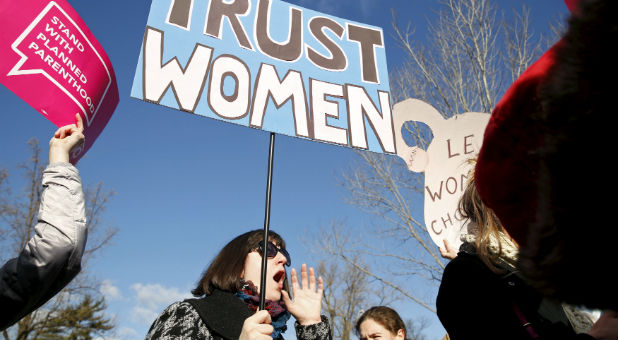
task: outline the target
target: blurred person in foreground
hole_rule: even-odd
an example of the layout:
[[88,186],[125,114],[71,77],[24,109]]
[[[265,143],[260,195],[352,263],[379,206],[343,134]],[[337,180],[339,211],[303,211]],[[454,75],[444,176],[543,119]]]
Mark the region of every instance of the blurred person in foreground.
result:
[[617,111],[616,96],[618,92],[618,49],[612,48],[618,41],[618,0],[572,0],[567,2],[572,12],[568,22],[568,29],[563,38],[522,74],[495,107],[485,132],[476,167],[476,185],[482,201],[492,209],[510,235],[518,242],[520,250],[517,266],[530,284],[544,295],[560,301],[595,309],[618,311],[618,287],[615,246],[618,235],[614,220],[615,201],[611,198],[618,188],[612,163],[617,126],[611,122]]
[[495,214],[482,203],[476,190],[474,175],[472,172],[459,204],[459,211],[468,222],[468,233],[461,236],[463,243],[456,257],[449,262],[444,271],[437,299],[437,315],[452,340],[477,339],[548,339],[564,340],[571,339],[618,339],[618,318],[614,312],[606,312],[595,322],[586,311],[567,305],[563,305],[545,298],[522,279],[516,267],[518,252],[518,245],[506,232]]

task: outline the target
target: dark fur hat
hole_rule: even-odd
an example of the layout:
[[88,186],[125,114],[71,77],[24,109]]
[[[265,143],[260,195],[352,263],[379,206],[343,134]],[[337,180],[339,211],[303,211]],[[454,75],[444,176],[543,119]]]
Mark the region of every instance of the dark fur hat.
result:
[[494,210],[507,230],[520,245],[520,269],[533,285],[547,295],[574,304],[581,304],[594,308],[618,310],[618,282],[615,278],[617,256],[613,248],[617,243],[618,229],[611,220],[614,207],[613,195],[617,188],[611,165],[614,127],[611,117],[615,114],[618,95],[618,55],[614,46],[618,41],[618,0],[583,0],[569,20],[568,30],[564,37],[521,77],[505,95],[492,114],[476,168],[477,187],[484,202]]

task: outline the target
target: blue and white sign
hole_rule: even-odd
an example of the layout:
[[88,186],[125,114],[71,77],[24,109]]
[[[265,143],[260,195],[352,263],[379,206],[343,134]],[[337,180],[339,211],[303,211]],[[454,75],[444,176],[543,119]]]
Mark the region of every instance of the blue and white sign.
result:
[[380,28],[346,20],[296,6],[277,0],[153,0],[131,93],[135,98],[216,119],[277,133],[382,153],[396,153],[383,32]]

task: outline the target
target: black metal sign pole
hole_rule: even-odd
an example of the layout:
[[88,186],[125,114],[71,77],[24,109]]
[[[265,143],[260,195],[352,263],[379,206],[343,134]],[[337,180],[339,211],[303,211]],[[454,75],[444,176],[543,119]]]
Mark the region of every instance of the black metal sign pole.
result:
[[272,187],[272,173],[274,153],[275,134],[271,132],[270,135],[270,145],[269,150],[268,171],[266,197],[265,218],[264,222],[263,243],[263,249],[261,270],[260,295],[259,310],[263,310],[265,306],[266,279],[267,265],[267,260],[268,258],[266,252],[268,239],[270,216],[271,195]]

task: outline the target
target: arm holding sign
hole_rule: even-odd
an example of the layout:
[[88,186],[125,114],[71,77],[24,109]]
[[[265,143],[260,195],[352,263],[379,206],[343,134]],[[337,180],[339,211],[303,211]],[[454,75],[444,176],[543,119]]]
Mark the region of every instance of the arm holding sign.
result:
[[84,142],[82,118],[76,114],[77,123],[62,127],[57,130],[50,142],[49,155],[50,163],[44,171],[42,181],[43,189],[39,208],[38,221],[34,230],[34,235],[28,242],[18,257],[9,260],[0,269],[0,330],[4,330],[23,317],[48,301],[74,278],[79,273],[87,236],[85,212],[85,204],[81,181],[78,170],[68,162],[70,150]]

